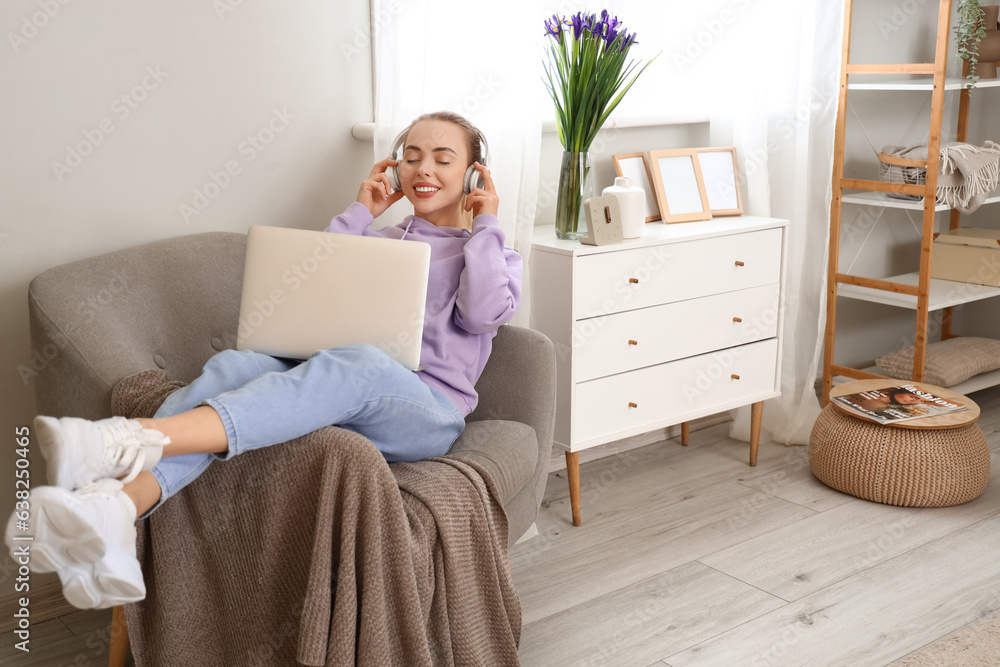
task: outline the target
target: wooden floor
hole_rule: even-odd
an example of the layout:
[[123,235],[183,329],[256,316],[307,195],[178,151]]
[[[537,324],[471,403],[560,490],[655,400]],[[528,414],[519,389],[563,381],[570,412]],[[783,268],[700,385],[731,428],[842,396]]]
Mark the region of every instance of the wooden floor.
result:
[[[862,501],[824,487],[809,472],[805,448],[762,444],[757,468],[747,467],[747,445],[727,438],[728,423],[692,433],[690,447],[667,441],[581,464],[583,526],[571,527],[565,472],[551,474],[538,522],[539,536],[511,549],[511,566],[524,614],[520,656],[525,667],[573,665],[682,666],[882,666],[1000,609],[1000,447],[1000,391],[999,387],[972,395],[984,410],[980,423],[993,449],[993,476],[983,496],[963,506],[934,509],[905,509]],[[79,611],[33,625],[31,655],[18,654],[6,632],[0,645],[0,665],[107,665],[110,611]]]
[[998,387],[972,395],[984,410],[980,422],[993,451],[991,481],[980,498],[959,507],[927,509],[899,508],[860,500],[825,487],[810,474],[805,448],[762,443],[757,468],[747,467],[747,445],[729,440],[727,423],[694,433],[688,448],[666,441],[581,465],[582,527],[572,527],[565,473],[550,475],[538,525],[540,536],[512,548],[511,567],[524,612],[520,657],[526,667],[557,665],[701,666],[886,665],[955,630],[1000,610],[1000,391]]
[[[13,647],[17,640],[10,629],[6,629],[0,639],[0,665],[7,667],[96,667],[107,665],[112,634],[111,623],[111,610],[75,610],[59,617],[32,624],[30,630],[30,653],[25,653]],[[129,658],[127,665],[134,666],[134,662]]]

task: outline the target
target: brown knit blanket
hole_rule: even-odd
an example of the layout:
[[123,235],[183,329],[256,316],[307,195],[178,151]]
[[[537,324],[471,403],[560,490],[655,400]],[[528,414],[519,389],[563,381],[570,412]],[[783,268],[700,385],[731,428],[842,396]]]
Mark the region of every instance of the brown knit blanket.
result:
[[[346,430],[329,427],[290,442],[247,452],[228,461],[216,461],[197,479],[138,525],[137,551],[147,586],[146,600],[124,607],[137,666],[332,665],[517,665],[521,622],[520,606],[510,578],[506,553],[507,521],[492,478],[474,462],[448,457],[388,465],[369,440]],[[133,417],[151,416],[165,397],[183,384],[167,381],[161,371],[148,371],[123,378],[113,393],[113,413]]]

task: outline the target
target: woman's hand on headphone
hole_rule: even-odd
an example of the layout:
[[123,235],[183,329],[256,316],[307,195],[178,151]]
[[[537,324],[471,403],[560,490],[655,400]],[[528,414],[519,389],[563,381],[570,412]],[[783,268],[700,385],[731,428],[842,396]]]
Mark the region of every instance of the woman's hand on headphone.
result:
[[473,188],[471,192],[467,195],[465,205],[465,210],[472,211],[474,217],[480,215],[487,214],[496,216],[498,211],[499,201],[495,186],[488,169],[476,161],[473,166],[478,170],[482,177],[484,182],[484,188]]
[[389,177],[385,172],[391,166],[397,166],[398,162],[389,157],[375,164],[368,178],[362,182],[356,201],[366,206],[372,214],[375,219],[396,202],[404,196],[402,190],[393,191]]

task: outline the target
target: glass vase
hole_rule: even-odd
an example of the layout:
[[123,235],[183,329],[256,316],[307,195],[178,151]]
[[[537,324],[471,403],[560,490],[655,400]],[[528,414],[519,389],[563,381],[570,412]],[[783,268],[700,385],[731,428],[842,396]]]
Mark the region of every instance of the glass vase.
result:
[[578,152],[564,151],[562,159],[556,207],[555,229],[557,238],[575,240],[580,236],[586,236],[586,214],[582,205],[585,200],[594,196],[591,172],[591,157],[589,152]]

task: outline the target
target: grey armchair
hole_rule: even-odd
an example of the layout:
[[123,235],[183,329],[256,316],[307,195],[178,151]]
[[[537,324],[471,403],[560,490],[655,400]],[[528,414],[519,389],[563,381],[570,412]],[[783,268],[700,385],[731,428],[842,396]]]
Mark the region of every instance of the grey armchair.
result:
[[[34,359],[45,359],[34,384],[39,414],[101,418],[111,415],[111,391],[118,380],[136,372],[161,368],[171,380],[191,381],[198,375],[204,362],[217,351],[235,346],[245,243],[245,235],[219,232],[198,234],[154,242],[50,269],[32,280],[28,294]],[[493,353],[477,386],[481,402],[467,420],[470,426],[449,453],[476,461],[491,474],[498,487],[508,518],[508,539],[511,544],[532,525],[541,502],[551,448],[555,403],[555,352],[550,340],[536,331],[504,325],[494,340]],[[524,438],[525,428],[497,428],[496,421],[530,425],[534,437]],[[484,438],[471,424],[491,419],[490,438]]]

